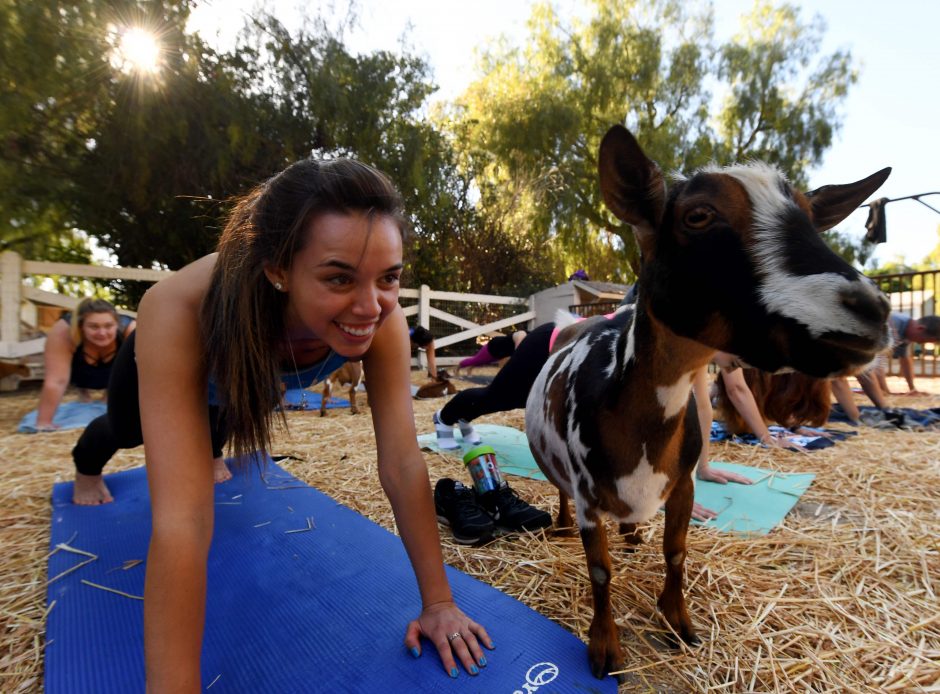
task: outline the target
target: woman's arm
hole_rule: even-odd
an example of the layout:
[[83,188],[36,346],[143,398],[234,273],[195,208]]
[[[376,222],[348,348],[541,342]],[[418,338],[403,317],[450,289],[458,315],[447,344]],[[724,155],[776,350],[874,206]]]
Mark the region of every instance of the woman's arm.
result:
[[437,379],[437,369],[436,362],[435,345],[433,339],[425,347],[428,365],[428,375],[433,379]]
[[860,421],[860,412],[857,405],[854,400],[850,387],[847,381],[846,377],[835,377],[830,380],[830,387],[833,395],[845,414],[856,424]]
[[141,417],[153,519],[153,527],[148,557],[144,609],[144,636],[147,688],[150,693],[200,691],[200,654],[205,612],[206,564],[213,526],[213,473],[206,393],[206,376],[202,369],[199,311],[214,257],[200,260],[151,288],[141,301],[136,349],[140,388]]
[[784,439],[778,439],[771,434],[762,416],[752,393],[746,382],[742,368],[735,368],[730,370],[723,369],[719,370],[719,377],[723,379],[728,397],[752,433],[765,445],[800,450],[800,447]]
[[76,348],[72,341],[68,324],[63,320],[56,320],[47,335],[44,352],[44,379],[39,402],[36,424],[37,429],[49,428],[53,427],[52,420],[68,385],[71,374],[71,364]]
[[[696,468],[696,475],[697,479],[724,484],[731,482],[742,484],[752,484],[751,480],[737,473],[711,467],[709,462],[711,426],[713,418],[713,409],[710,401],[708,371],[707,367],[703,367],[696,374],[693,380],[693,389],[702,437],[702,448]],[[718,517],[716,512],[696,502],[693,506],[692,518],[703,521]]]
[[[455,655],[468,671],[475,674],[478,664],[485,663],[478,641],[491,648],[491,642],[483,627],[473,622],[455,606],[444,569],[442,554],[426,465],[417,444],[410,392],[410,354],[406,320],[399,307],[386,320],[377,333],[363,362],[367,381],[370,385],[370,403],[377,445],[379,478],[392,507],[398,529],[415,573],[423,605],[421,616],[410,624],[406,636],[406,644],[416,656],[420,653],[419,635],[429,639],[438,650],[445,668],[452,676],[456,676]],[[459,632],[463,637],[448,641],[447,635]]]

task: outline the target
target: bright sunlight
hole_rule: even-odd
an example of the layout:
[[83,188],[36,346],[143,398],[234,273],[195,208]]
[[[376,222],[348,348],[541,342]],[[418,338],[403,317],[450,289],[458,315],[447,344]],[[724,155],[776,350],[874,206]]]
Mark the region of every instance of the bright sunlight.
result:
[[117,68],[127,73],[133,72],[151,74],[158,72],[159,68],[160,47],[156,36],[149,31],[139,28],[128,28],[121,36],[111,63]]

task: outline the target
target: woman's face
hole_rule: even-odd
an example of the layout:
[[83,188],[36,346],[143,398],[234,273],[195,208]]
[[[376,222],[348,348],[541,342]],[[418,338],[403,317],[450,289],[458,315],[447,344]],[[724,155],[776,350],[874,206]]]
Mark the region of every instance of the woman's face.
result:
[[107,348],[113,346],[116,341],[118,326],[118,322],[110,312],[88,313],[82,320],[81,329],[83,342],[92,344],[101,348]]
[[352,358],[363,356],[371,344],[375,331],[398,304],[399,281],[402,270],[402,242],[399,227],[388,217],[330,213],[316,217],[310,225],[306,246],[294,256],[291,268],[278,279],[288,295],[286,325],[298,362],[307,348],[313,349],[324,343],[340,355]]

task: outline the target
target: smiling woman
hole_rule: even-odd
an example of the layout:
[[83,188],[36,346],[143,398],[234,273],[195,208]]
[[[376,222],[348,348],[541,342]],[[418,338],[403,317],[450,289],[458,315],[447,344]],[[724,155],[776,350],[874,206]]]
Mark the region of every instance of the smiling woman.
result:
[[111,59],[112,66],[126,73],[138,73],[153,74],[159,71],[160,45],[155,34],[140,27],[130,27],[121,32]]

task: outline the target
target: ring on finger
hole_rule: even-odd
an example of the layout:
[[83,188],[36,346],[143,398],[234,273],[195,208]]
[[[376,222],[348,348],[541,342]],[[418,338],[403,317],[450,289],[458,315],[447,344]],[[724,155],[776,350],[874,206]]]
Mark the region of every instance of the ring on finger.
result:
[[457,639],[459,638],[463,638],[461,633],[459,632],[455,632],[447,636],[447,638],[448,642],[452,642]]

